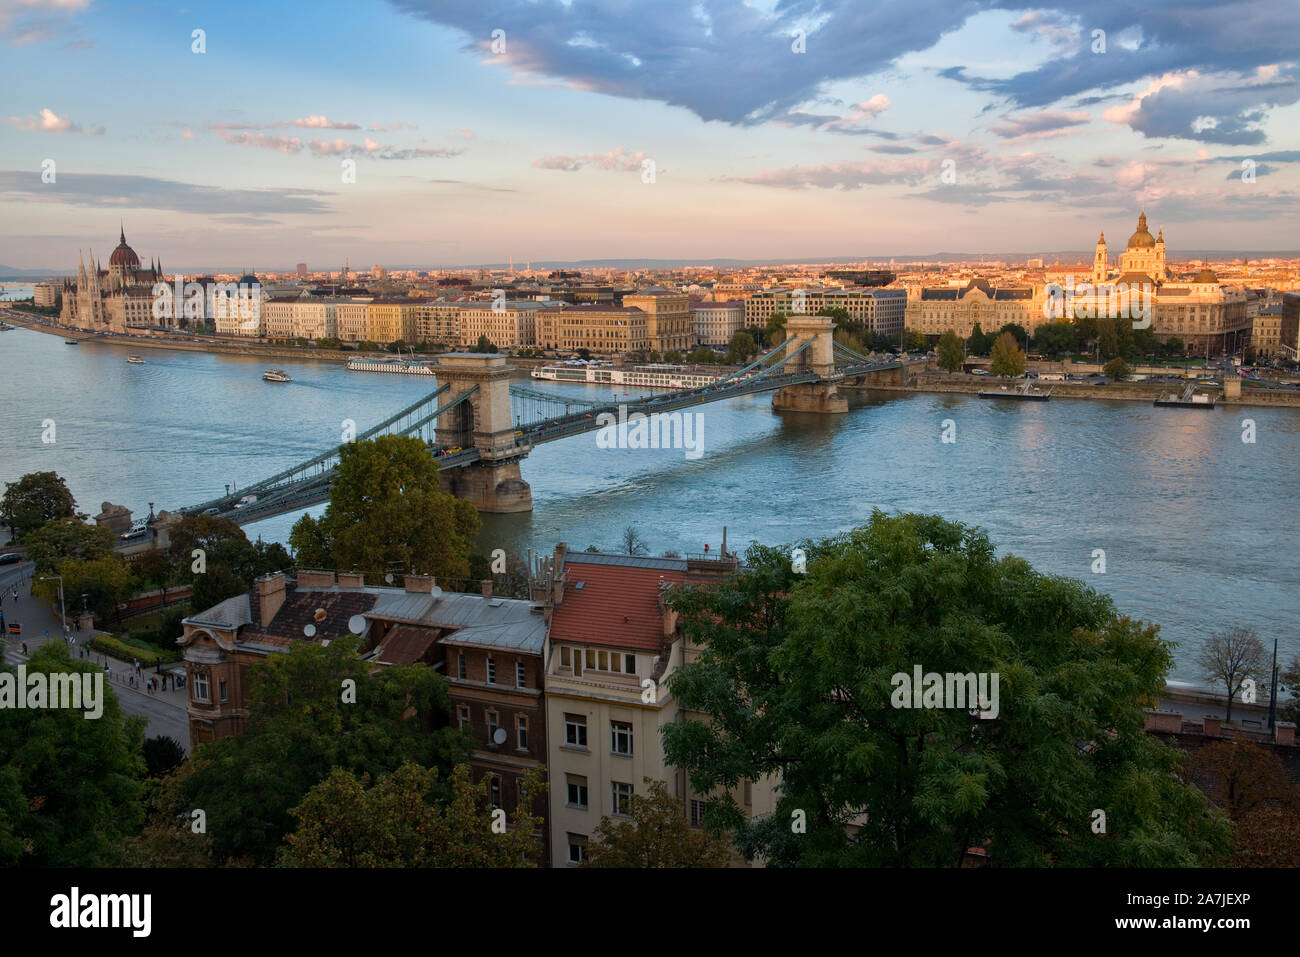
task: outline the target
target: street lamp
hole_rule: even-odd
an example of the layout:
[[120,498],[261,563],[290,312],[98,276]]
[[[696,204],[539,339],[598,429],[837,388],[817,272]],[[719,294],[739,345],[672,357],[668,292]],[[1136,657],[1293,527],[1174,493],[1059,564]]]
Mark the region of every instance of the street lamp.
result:
[[62,624],[65,637],[67,632],[66,615],[64,607],[63,584],[63,576],[59,575],[53,576],[42,576],[41,581],[58,579],[59,585],[60,608]]

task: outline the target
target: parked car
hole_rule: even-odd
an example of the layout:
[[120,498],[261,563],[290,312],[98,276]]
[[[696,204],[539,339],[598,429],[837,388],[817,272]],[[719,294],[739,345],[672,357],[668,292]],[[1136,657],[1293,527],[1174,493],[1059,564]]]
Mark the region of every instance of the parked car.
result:
[[22,554],[18,552],[10,552],[0,556],[0,566],[14,564],[20,564],[24,561]]

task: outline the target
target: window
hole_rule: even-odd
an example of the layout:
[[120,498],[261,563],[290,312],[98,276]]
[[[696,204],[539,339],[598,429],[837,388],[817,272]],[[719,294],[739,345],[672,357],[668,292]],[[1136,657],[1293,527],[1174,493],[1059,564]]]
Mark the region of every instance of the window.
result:
[[219,697],[221,702],[228,702],[227,683],[224,679],[219,682]]
[[463,680],[467,678],[467,668],[466,657],[464,653],[458,653],[458,678]]
[[743,786],[743,797],[744,805],[748,807],[752,805],[752,781],[745,778]]
[[587,725],[585,716],[565,713],[565,746],[587,749]]
[[596,651],[593,649],[585,649],[585,665],[587,669],[596,670],[597,664]]
[[690,823],[692,827],[702,827],[706,803],[697,799],[691,799],[690,804]]
[[528,747],[528,719],[523,716],[516,716],[517,749],[526,751]]
[[567,802],[569,806],[584,809],[588,809],[588,793],[587,778],[584,776],[568,774],[566,778],[567,784]]
[[494,710],[487,710],[486,717],[489,743],[495,743],[494,739],[495,733],[498,727],[499,718],[498,713]]
[[501,803],[501,779],[493,774],[490,778],[489,792],[490,790],[490,802],[493,807],[500,807]]
[[208,676],[204,673],[196,672],[193,677],[193,695],[195,700],[200,701],[208,701],[210,693]]
[[523,662],[516,662],[516,684],[518,688],[522,688],[526,687],[526,668]]
[[571,650],[569,646],[561,646],[560,653],[560,661],[561,667],[571,667]]
[[496,672],[495,671],[495,663],[494,658],[489,656],[486,660],[487,666],[487,683],[495,683]]
[[471,718],[469,705],[459,705],[457,709],[459,729],[464,730],[469,730]]
[[614,754],[630,756],[633,752],[633,729],[630,723],[611,721],[611,750]]
[[629,674],[636,674],[636,656],[632,654],[625,654],[624,658],[625,662],[624,671]]
[[630,804],[633,792],[633,787],[630,783],[616,782],[611,782],[612,814],[626,816],[630,815]]
[[585,848],[587,839],[585,835],[568,834],[568,861],[570,865],[576,866],[581,864],[585,856]]

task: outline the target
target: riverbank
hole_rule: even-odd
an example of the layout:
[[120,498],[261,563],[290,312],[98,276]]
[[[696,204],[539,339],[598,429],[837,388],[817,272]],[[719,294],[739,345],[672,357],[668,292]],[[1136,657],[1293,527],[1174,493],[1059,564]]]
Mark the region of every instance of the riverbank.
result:
[[[1175,383],[1110,382],[1095,385],[1081,382],[1053,382],[1039,381],[1034,383],[1036,388],[1043,390],[1051,388],[1053,398],[1110,400],[1115,401],[1138,401],[1150,404],[1162,394],[1181,391],[1182,385]],[[974,380],[964,376],[933,372],[910,374],[906,384],[873,383],[839,387],[884,392],[958,393],[970,395],[999,388],[1005,381],[990,377]],[[1240,397],[1225,398],[1221,388],[1209,387],[1200,390],[1215,395],[1217,405],[1300,408],[1300,392],[1259,392],[1243,389]]]

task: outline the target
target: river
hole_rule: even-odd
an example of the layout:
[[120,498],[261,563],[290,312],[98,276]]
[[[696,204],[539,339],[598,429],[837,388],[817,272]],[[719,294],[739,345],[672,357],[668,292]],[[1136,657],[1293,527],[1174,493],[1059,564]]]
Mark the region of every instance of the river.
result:
[[[1300,491],[1300,409],[1160,410],[1146,403],[1070,400],[1001,404],[963,395],[871,394],[842,416],[774,415],[767,395],[734,399],[702,407],[703,455],[691,460],[680,450],[599,449],[594,432],[538,447],[521,466],[535,498],[532,514],[485,517],[480,548],[549,553],[561,539],[572,548],[616,548],[622,529],[632,524],[654,554],[717,550],[725,524],[729,548],[740,551],[752,540],[773,544],[833,534],[867,521],[873,509],[933,512],[987,529],[999,552],[1020,554],[1042,572],[1076,577],[1113,596],[1122,612],[1161,624],[1164,637],[1178,641],[1174,679],[1199,681],[1193,659],[1206,635],[1237,625],[1253,626],[1269,646],[1277,636],[1283,661],[1300,652],[1293,624],[1300,565],[1295,559]],[[54,470],[65,478],[83,510],[95,515],[104,500],[129,506],[137,515],[197,503],[311,457],[339,441],[343,419],[362,430],[434,389],[430,378],[348,372],[340,365],[138,349],[146,365],[126,364],[128,347],[89,342],[69,347],[57,336],[21,329],[0,334],[0,482],[34,470]],[[250,537],[285,540],[296,516],[285,514],[247,527]],[[531,389],[607,399],[605,388],[527,381]],[[260,375],[269,365],[287,369],[294,382],[267,384]],[[940,441],[946,418],[956,426],[956,442]],[[1245,418],[1255,421],[1255,442],[1242,442]],[[1105,573],[1093,572],[1097,548],[1105,551]],[[46,420],[54,420],[54,443],[42,442]]]

